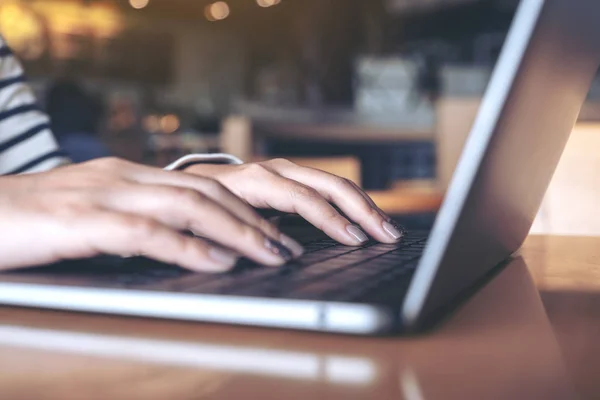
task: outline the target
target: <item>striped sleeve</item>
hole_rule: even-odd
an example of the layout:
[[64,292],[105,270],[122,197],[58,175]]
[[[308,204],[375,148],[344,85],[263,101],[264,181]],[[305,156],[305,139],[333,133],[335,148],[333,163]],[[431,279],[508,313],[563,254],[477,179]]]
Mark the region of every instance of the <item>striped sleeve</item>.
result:
[[61,151],[51,132],[49,118],[38,106],[33,92],[26,82],[23,70],[19,62],[0,36],[0,175],[41,172],[51,169],[69,162]]

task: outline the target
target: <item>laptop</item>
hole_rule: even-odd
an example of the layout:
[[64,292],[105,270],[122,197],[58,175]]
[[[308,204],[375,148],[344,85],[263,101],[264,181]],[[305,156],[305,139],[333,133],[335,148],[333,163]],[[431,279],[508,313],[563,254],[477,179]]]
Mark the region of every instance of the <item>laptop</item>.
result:
[[527,235],[600,64],[600,3],[595,0],[522,0],[442,206],[430,233],[409,232],[401,243],[394,245],[371,243],[361,248],[346,247],[316,235],[304,245],[307,251],[302,258],[279,269],[265,268],[245,261],[229,273],[221,275],[194,273],[146,259],[117,259],[109,257],[67,262],[50,266],[0,274],[0,304],[114,314],[296,329],[363,335],[419,332],[434,326],[488,280],[519,249]]

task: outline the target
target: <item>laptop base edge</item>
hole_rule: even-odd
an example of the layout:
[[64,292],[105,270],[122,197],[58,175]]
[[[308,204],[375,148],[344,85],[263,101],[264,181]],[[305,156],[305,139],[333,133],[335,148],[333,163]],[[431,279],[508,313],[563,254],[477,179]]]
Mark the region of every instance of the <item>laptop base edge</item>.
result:
[[180,293],[162,293],[146,291],[97,288],[85,288],[65,286],[0,282],[0,305],[10,306],[141,317],[260,327],[279,328],[353,335],[386,335],[400,332],[399,321],[399,307],[395,307],[357,303],[347,303],[307,300],[293,300]]

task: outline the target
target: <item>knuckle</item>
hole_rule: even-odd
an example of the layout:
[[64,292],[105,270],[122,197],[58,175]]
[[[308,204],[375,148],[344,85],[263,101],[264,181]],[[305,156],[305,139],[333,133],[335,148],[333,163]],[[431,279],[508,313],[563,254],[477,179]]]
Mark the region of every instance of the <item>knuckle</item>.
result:
[[116,168],[126,163],[122,160],[116,157],[107,157],[99,159],[91,161],[90,160],[90,164],[96,166],[103,168]]
[[217,180],[211,178],[207,178],[204,183],[206,190],[210,191],[210,192],[222,195],[228,192],[227,188]]
[[267,173],[271,173],[271,172],[265,165],[258,163],[251,163],[246,166],[246,169],[250,174],[255,175],[263,175]]
[[120,177],[129,170],[131,170],[133,165],[131,162],[121,159],[114,157],[108,157],[94,160],[85,163],[89,166],[88,175],[96,175],[100,179],[105,179],[108,177]]
[[350,180],[347,179],[342,177],[337,176],[333,175],[335,176],[332,176],[332,183],[333,187],[334,187],[341,191],[349,191],[354,189],[354,187]]
[[278,228],[270,222],[262,218],[259,218],[258,223],[258,228],[262,231],[274,237],[278,237],[280,233]]
[[256,244],[262,243],[264,236],[256,229],[248,225],[240,226],[240,231],[239,235],[242,240],[247,243]]
[[380,212],[376,209],[372,207],[365,201],[364,207],[364,211],[373,219],[382,220],[383,218]]
[[323,210],[321,218],[324,220],[329,221],[341,221],[345,222],[343,217],[333,208],[329,209],[327,209]]
[[[207,265],[214,263],[214,262],[209,255],[206,246],[202,245],[199,240],[190,241],[181,239],[174,244],[180,249],[179,252],[181,254],[187,254],[191,255],[196,262],[198,266]],[[209,270],[205,271],[208,272]]]
[[272,163],[277,165],[284,166],[295,166],[296,164],[289,160],[284,158],[276,158],[270,161],[272,162]]
[[127,216],[125,217],[121,217],[118,221],[118,223],[126,228],[128,232],[130,237],[137,240],[143,240],[147,239],[157,233],[159,226],[158,222],[145,218],[131,217]]
[[320,197],[319,193],[314,189],[310,187],[304,185],[298,184],[292,184],[289,192],[292,199],[299,200],[314,200]]
[[192,189],[181,187],[168,188],[171,195],[175,200],[177,204],[185,205],[187,206],[192,205],[196,205],[204,200],[205,197],[199,192]]
[[[195,252],[198,259],[202,259],[204,255],[199,249],[200,247],[199,240],[187,240],[184,236],[180,235],[173,235],[170,239],[171,242],[178,254],[184,254],[188,253]],[[172,260],[175,262],[176,264],[176,260]]]

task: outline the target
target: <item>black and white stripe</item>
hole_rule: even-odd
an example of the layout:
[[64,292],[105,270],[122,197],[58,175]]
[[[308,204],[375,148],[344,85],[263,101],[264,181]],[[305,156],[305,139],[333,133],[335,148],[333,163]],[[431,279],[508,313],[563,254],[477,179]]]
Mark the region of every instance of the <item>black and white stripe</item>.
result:
[[19,84],[23,84],[27,81],[26,80],[23,74],[18,76],[9,78],[1,79],[0,80],[0,90],[7,88],[10,88],[10,86]]
[[41,172],[69,162],[59,148],[51,132],[49,119],[38,107],[32,90],[27,84],[22,67],[11,51],[0,36],[0,175],[11,174]]
[[8,56],[13,54],[11,50],[8,46],[4,45],[3,45],[1,46],[0,47],[0,57],[3,57]]

